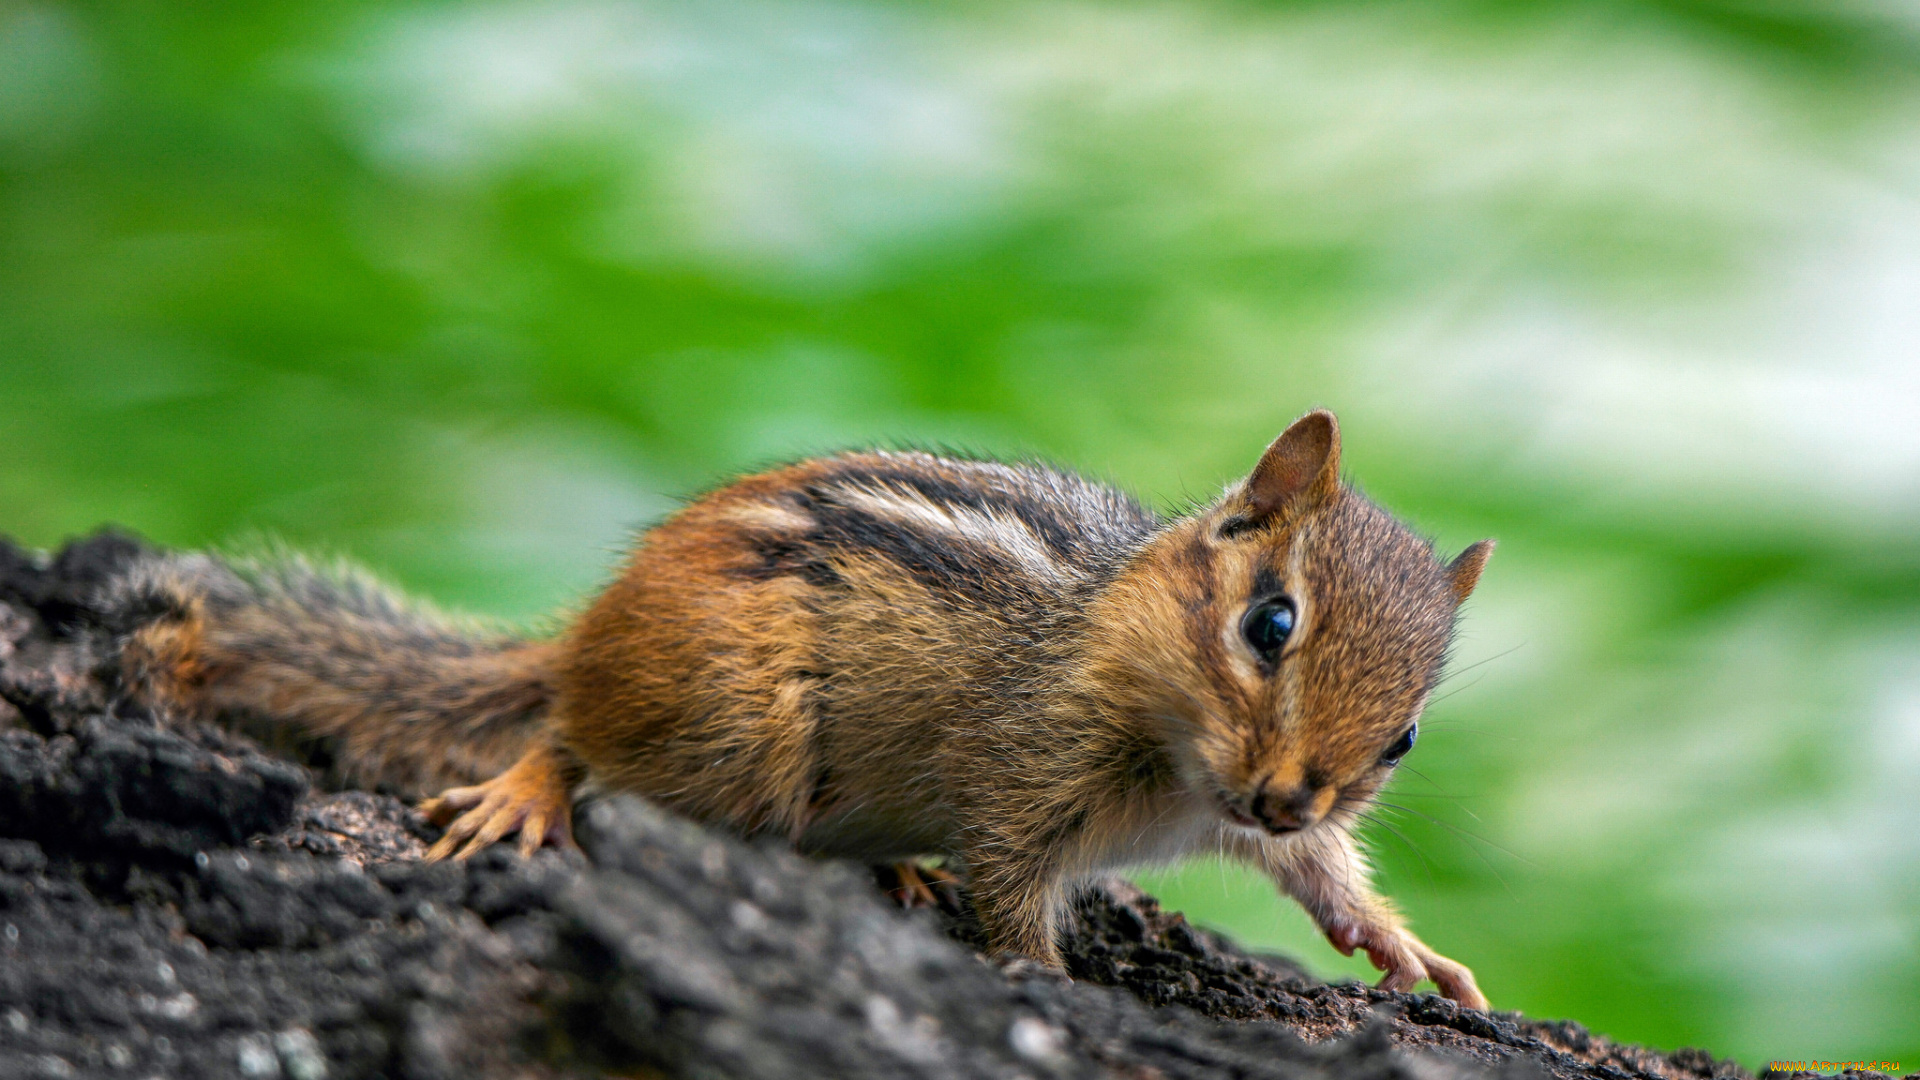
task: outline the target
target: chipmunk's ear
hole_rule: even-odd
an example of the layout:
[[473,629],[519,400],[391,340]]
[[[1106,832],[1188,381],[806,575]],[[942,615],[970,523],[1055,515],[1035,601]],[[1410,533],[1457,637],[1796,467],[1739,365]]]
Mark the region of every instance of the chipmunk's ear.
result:
[[1485,539],[1471,545],[1458,555],[1447,567],[1447,574],[1457,602],[1464,602],[1474,589],[1495,547],[1493,539]]
[[1314,410],[1294,422],[1271,444],[1240,489],[1238,514],[1250,522],[1267,522],[1301,500],[1316,502],[1336,492],[1339,481],[1339,434],[1335,415],[1325,410]]

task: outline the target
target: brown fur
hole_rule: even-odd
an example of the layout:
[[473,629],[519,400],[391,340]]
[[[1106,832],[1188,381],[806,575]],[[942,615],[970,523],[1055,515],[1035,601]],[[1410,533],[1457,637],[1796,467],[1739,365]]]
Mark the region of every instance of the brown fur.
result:
[[413,796],[494,776],[522,755],[552,700],[558,642],[528,642],[399,604],[389,592],[350,570],[323,570],[297,558],[226,562],[204,555],[165,556],[138,567],[111,587],[152,596],[168,614],[136,630],[125,648],[124,668],[134,689],[186,715],[225,719],[277,745],[297,744],[335,764],[341,781],[370,783]]
[[[1440,671],[1458,604],[1473,588],[1491,545],[1477,545],[1449,566],[1392,517],[1338,481],[1339,433],[1330,413],[1299,420],[1215,506],[1160,524],[1121,494],[1055,470],[905,454],[844,454],[745,478],[696,501],[643,539],[618,579],[553,644],[482,643],[466,654],[415,647],[433,636],[384,630],[372,615],[324,616],[273,591],[208,601],[173,579],[186,613],[135,642],[149,667],[174,672],[173,694],[207,712],[237,709],[286,718],[384,769],[443,754],[464,774],[522,744],[526,755],[494,781],[451,791],[428,807],[450,830],[434,854],[466,854],[521,828],[524,848],[563,839],[570,785],[642,793],[691,816],[747,834],[774,833],[808,850],[878,861],[939,852],[965,864],[977,912],[995,947],[1057,964],[1056,923],[1075,884],[1116,866],[1220,847],[1262,866],[1346,952],[1363,947],[1398,989],[1429,976],[1463,1004],[1485,1007],[1469,972],[1425,947],[1370,888],[1350,831],[1393,767],[1381,756],[1417,718]],[[1249,606],[1283,593],[1298,619],[1277,660],[1257,656],[1241,629]],[[276,635],[329,643],[294,663],[245,650]]]

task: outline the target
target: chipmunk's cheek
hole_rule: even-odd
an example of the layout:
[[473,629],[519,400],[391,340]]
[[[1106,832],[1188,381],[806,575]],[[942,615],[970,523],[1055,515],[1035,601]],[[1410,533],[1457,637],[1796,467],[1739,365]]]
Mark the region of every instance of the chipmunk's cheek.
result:
[[1339,791],[1332,805],[1334,809],[1364,810],[1374,802],[1383,784],[1371,778],[1354,783]]
[[1328,785],[1317,792],[1311,804],[1314,824],[1329,821],[1334,809],[1339,803],[1341,791]]

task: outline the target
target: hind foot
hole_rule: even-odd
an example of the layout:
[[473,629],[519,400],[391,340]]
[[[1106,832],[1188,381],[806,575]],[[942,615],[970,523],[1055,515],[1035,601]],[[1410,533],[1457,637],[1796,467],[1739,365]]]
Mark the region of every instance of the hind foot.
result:
[[[905,908],[940,907],[950,911],[958,911],[960,902],[959,893],[961,882],[956,875],[938,866],[929,866],[911,861],[903,861],[881,870],[882,884],[888,895]],[[892,884],[886,882],[886,870],[891,872]]]
[[421,804],[420,810],[433,824],[448,826],[445,835],[427,852],[426,861],[436,861],[451,856],[462,861],[516,831],[520,834],[519,849],[522,856],[530,856],[545,844],[563,848],[574,846],[571,831],[571,787],[567,772],[550,746],[536,745],[508,770],[481,785],[451,789]]

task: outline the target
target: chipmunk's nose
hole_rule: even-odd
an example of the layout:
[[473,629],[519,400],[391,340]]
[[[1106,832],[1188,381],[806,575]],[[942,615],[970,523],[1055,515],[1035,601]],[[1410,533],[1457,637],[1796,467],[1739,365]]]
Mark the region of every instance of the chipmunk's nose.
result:
[[1284,834],[1305,829],[1319,820],[1321,813],[1316,805],[1319,793],[1317,789],[1304,784],[1282,787],[1267,782],[1256,792],[1251,805],[1252,813],[1274,834]]

